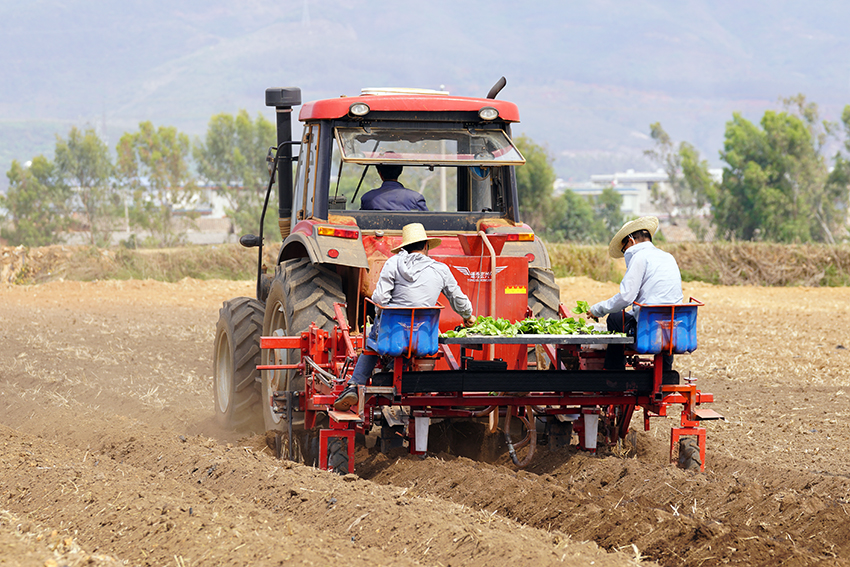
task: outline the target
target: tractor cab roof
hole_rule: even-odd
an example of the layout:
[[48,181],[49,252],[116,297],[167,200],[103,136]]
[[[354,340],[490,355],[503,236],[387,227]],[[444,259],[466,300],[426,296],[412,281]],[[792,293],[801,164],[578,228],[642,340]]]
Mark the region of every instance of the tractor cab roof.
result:
[[[493,109],[498,113],[496,117],[503,122],[519,122],[518,108],[515,104],[507,101],[493,99],[452,96],[442,91],[433,91],[421,89],[364,89],[360,96],[351,97],[343,96],[339,98],[321,100],[305,103],[300,110],[299,119],[302,121],[336,119],[347,117],[359,117],[365,119],[373,112],[440,113],[472,112],[478,114],[484,109]],[[366,105],[357,107],[352,110],[353,105]]]

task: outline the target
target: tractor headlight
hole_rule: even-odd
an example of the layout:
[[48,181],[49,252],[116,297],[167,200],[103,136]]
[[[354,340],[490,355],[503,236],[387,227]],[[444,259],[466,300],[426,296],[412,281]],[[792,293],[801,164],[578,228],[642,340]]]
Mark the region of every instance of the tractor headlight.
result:
[[478,114],[481,119],[489,121],[498,118],[499,114],[497,109],[492,107],[484,107],[479,110]]
[[361,102],[357,102],[352,104],[349,109],[350,113],[355,116],[364,116],[370,112],[370,107],[366,104]]

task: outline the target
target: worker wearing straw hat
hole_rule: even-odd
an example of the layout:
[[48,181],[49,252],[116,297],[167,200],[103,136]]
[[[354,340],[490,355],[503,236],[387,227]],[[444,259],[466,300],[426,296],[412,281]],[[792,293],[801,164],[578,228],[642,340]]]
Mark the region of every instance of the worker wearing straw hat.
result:
[[[441,293],[445,295],[454,311],[461,315],[466,326],[474,325],[472,304],[467,296],[463,293],[446,265],[429,257],[430,248],[439,246],[441,239],[429,238],[422,224],[412,223],[403,227],[401,244],[391,250],[397,255],[390,257],[382,268],[372,299],[377,304],[389,307],[433,307]],[[347,388],[342,392],[334,403],[334,408],[339,411],[346,411],[359,400],[356,385],[366,385],[379,359],[379,355],[363,353],[359,356]],[[366,346],[375,351],[377,338],[376,333],[377,325],[373,325]]]
[[[639,303],[647,305],[674,304],[683,302],[683,296],[680,271],[675,258],[670,254],[655,247],[652,241],[660,223],[656,217],[648,216],[626,222],[610,241],[608,253],[611,258],[625,258],[626,272],[621,282],[619,292],[607,300],[594,304],[588,313],[595,318],[607,315],[607,329],[634,335],[639,315],[639,307],[632,304]],[[625,358],[622,345],[609,345],[606,350],[605,369],[621,369],[625,367]],[[672,368],[672,355],[665,355],[664,370]],[[632,312],[624,311],[628,306],[632,306]]]

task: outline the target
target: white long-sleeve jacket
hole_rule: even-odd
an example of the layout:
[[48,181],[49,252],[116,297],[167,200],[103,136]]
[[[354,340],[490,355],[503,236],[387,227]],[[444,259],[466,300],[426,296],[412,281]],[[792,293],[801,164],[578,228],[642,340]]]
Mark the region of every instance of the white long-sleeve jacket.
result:
[[[677,304],[683,302],[683,296],[680,271],[677,262],[672,255],[657,248],[650,242],[642,242],[630,247],[624,254],[627,269],[620,285],[620,292],[609,299],[595,304],[590,308],[591,315],[598,317],[621,310],[637,302],[646,305]],[[635,306],[633,312],[637,318],[639,308]]]
[[465,319],[470,317],[473,311],[471,301],[462,291],[446,265],[421,253],[410,253],[402,249],[398,254],[388,259],[381,271],[372,299],[377,304],[389,307],[431,307],[436,305],[441,292],[448,298],[451,308]]

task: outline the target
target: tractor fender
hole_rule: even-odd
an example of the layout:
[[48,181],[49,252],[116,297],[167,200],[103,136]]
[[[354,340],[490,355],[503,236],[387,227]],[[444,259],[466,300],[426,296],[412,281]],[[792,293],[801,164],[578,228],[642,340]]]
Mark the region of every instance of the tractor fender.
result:
[[277,263],[280,264],[286,260],[294,259],[304,257],[308,257],[313,264],[320,262],[320,253],[317,249],[315,243],[311,238],[299,233],[291,233],[283,242],[280,250]]
[[534,249],[536,252],[533,251],[535,257],[534,261],[530,262],[530,267],[540,267],[548,270],[552,269],[549,254],[544,242],[538,238],[535,238],[534,245]]
[[543,241],[535,235],[534,241],[524,242],[506,242],[502,252],[501,256],[513,256],[511,257],[525,256],[529,258],[529,267],[534,268],[551,269],[551,264],[549,254]]
[[317,235],[314,226],[309,226],[310,232],[306,232],[308,228],[299,226],[291,233],[282,244],[278,260],[278,264],[286,260],[303,257],[308,257],[313,264],[331,264],[359,268],[369,268],[368,261],[362,240],[362,233],[356,239]]

